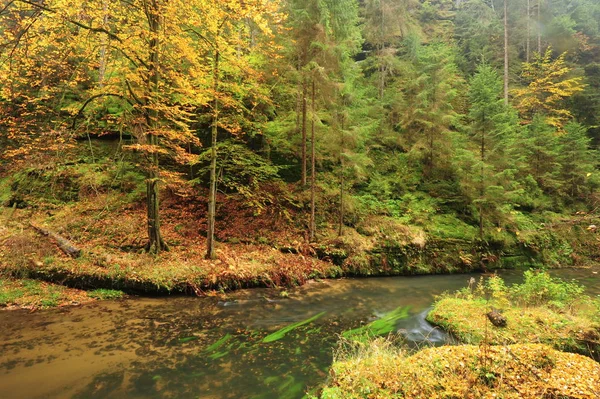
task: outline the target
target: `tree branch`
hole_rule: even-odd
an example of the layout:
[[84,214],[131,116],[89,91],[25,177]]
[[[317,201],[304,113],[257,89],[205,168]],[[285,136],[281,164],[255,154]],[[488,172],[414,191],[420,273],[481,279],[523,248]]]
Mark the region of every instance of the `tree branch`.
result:
[[[122,43],[122,39],[113,33],[109,31],[104,28],[90,26],[74,20],[70,19],[66,19],[66,21],[79,27],[93,32],[106,34],[108,37]],[[32,1],[26,0],[15,0],[17,1],[47,12],[51,14],[55,14],[59,13],[55,10],[45,6],[41,4],[38,4]]]
[[113,93],[102,93],[94,95],[87,100],[85,102],[79,110],[73,121],[71,128],[74,130],[76,126],[77,119],[82,115],[85,109],[89,103],[98,98],[111,96],[114,97],[120,98],[126,101],[132,106],[134,106],[134,104],[129,99],[122,95]]

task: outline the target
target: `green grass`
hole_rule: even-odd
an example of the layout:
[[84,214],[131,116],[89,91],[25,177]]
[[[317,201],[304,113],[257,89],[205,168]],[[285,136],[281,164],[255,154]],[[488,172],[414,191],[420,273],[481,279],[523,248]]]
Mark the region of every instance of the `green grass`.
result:
[[118,299],[124,296],[123,292],[119,291],[102,289],[86,292],[81,290],[68,288],[60,285],[29,279],[14,279],[0,278],[0,307],[21,308],[49,308],[68,305],[78,304],[95,300]]
[[104,300],[109,300],[120,299],[124,297],[124,293],[123,292],[119,290],[103,289],[95,289],[97,290],[88,291],[88,296],[95,299]]
[[[545,272],[525,272],[525,283],[507,287],[499,277],[492,277],[486,282],[481,281],[473,290],[465,289],[451,295],[444,295],[435,304],[427,319],[455,335],[460,341],[471,344],[478,344],[484,342],[491,344],[544,343],[558,349],[580,353],[595,357],[599,356],[600,324],[600,314],[592,299],[582,294],[583,288],[574,283],[553,278]],[[486,314],[494,308],[499,309],[507,320],[507,327],[495,327],[488,320]]]

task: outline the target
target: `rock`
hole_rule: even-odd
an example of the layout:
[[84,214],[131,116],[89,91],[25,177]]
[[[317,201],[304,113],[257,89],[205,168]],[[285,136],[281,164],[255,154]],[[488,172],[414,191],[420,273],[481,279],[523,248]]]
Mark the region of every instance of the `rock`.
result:
[[492,311],[488,312],[486,315],[492,324],[497,327],[505,327],[507,324],[507,319],[496,309],[492,309]]

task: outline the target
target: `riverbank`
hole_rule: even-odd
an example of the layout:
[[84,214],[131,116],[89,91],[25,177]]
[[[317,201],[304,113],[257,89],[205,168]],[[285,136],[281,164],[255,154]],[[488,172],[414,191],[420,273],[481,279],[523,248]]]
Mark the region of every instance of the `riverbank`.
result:
[[[478,244],[430,237],[418,228],[380,222],[362,235],[349,227],[341,238],[332,233],[313,245],[303,243],[300,230],[273,223],[273,217],[255,220],[251,235],[248,230],[250,221],[243,219],[243,213],[230,223],[217,244],[217,260],[204,259],[204,239],[193,217],[194,206],[174,199],[165,216],[164,235],[172,250],[156,256],[143,253],[144,210],[115,194],[104,194],[93,198],[61,206],[32,209],[1,208],[0,239],[0,275],[12,278],[30,278],[83,290],[111,289],[151,295],[176,293],[202,295],[209,292],[255,287],[284,287],[302,284],[311,279],[351,276],[376,276],[463,273],[516,265],[488,252],[476,253]],[[41,234],[33,226],[40,226],[68,240],[81,251],[81,256],[74,258],[60,250],[55,239]],[[527,266],[541,262],[548,248],[539,251],[537,261],[532,248],[527,248],[534,256],[521,255],[523,263],[518,266]],[[583,265],[590,260],[581,256],[582,262],[568,262]],[[593,233],[587,233],[587,239],[594,239]],[[111,218],[106,214],[115,214],[119,217]],[[575,240],[583,247],[583,239]],[[581,232],[585,230],[580,226],[575,226]],[[569,258],[576,259],[573,251]]]
[[[507,287],[500,277],[494,276],[453,294],[447,294],[438,299],[427,317],[428,321],[451,333],[463,343],[476,345],[480,344],[503,345],[518,343],[542,343],[564,351],[579,353],[600,360],[600,298],[592,298],[584,294],[584,287],[576,283],[553,278],[546,272],[526,271],[523,283]],[[490,311],[494,313],[504,320],[503,326],[494,325],[491,321]],[[500,320],[494,322],[499,325]]]
[[324,399],[345,398],[381,398],[404,397],[418,398],[469,397],[539,398],[544,397],[600,398],[600,364],[594,361],[600,359],[600,297],[590,297],[584,294],[585,288],[579,284],[552,277],[546,272],[525,271],[524,283],[507,286],[500,277],[495,276],[475,282],[453,294],[446,293],[437,299],[426,319],[453,335],[462,344],[420,350],[413,354],[391,340],[376,338],[366,342],[346,336],[330,371],[331,378],[320,397]]
[[342,399],[410,397],[416,399],[451,398],[490,398],[494,397],[528,399],[536,399],[545,397],[595,399],[600,396],[600,364],[580,355],[561,352],[541,344],[522,344],[503,346],[480,346],[466,345],[424,349],[413,355],[392,348],[383,341],[376,341],[367,348],[335,362],[330,372],[331,380],[320,396],[321,399]]
[[58,284],[54,284],[30,279],[9,279],[0,277],[0,309],[27,309],[32,310],[68,306],[76,306],[93,302],[99,300],[119,299],[124,297],[124,293],[116,290],[98,289],[88,291],[70,288]]
[[[460,273],[542,265],[549,267],[577,266],[584,267],[596,263],[599,244],[591,224],[599,220],[595,214],[579,213],[572,215],[514,213],[502,228],[489,229],[485,240],[478,239],[478,230],[452,213],[444,213],[427,202],[413,202],[402,217],[368,212],[344,226],[340,235],[331,213],[320,217],[316,241],[308,245],[306,238],[306,205],[293,199],[304,198],[304,193],[284,184],[263,186],[252,196],[258,203],[238,194],[218,194],[216,260],[205,260],[206,208],[205,195],[185,187],[165,187],[161,190],[162,204],[162,235],[171,249],[156,256],[144,253],[143,248],[146,242],[146,221],[144,179],[133,169],[121,176],[109,166],[74,162],[60,167],[44,165],[8,174],[0,182],[0,227],[0,275],[9,278],[30,278],[78,289],[113,289],[149,295],[178,293],[195,295],[252,287],[285,287],[302,284],[311,279],[351,276],[386,276]],[[79,256],[75,258],[58,249],[56,237],[70,241]],[[42,235],[40,231],[51,232],[50,236]]]

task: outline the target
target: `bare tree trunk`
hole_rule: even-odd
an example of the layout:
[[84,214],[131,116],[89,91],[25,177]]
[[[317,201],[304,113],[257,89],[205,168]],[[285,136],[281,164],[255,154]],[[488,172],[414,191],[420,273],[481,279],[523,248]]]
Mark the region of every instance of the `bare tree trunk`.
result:
[[303,187],[306,187],[307,181],[307,147],[306,149],[307,135],[306,127],[307,121],[307,111],[306,88],[306,83],[304,80],[303,84],[302,97],[302,145],[301,143],[302,151],[302,161],[301,183]]
[[210,183],[207,221],[208,225],[207,232],[207,248],[206,259],[216,259],[214,240],[216,217],[216,179],[217,181],[216,173],[217,143],[219,108],[218,98],[219,80],[219,59],[220,55],[218,47],[215,50],[215,56],[213,74],[213,90],[215,94],[213,109],[213,118],[211,130],[211,155],[210,178]]
[[[107,48],[109,37],[103,34],[102,37],[102,44],[100,48],[99,62],[98,75],[98,82],[100,87],[103,87],[106,73],[107,55]],[[108,0],[103,0],[102,4],[103,6],[103,27],[105,28],[108,22]]]
[[505,105],[508,105],[508,90],[509,70],[508,47],[508,30],[507,7],[507,0],[504,0],[504,101]]
[[[485,159],[485,129],[482,129],[481,136],[481,143],[480,154],[481,168],[480,172],[481,176],[480,192],[479,215],[479,229],[480,239],[483,239],[484,233],[483,223],[484,219],[483,214],[483,201],[485,193],[485,163],[484,165]],[[484,120],[485,122],[485,115]]]
[[526,62],[529,63],[530,61],[530,43],[531,27],[530,8],[530,4],[531,0],[527,0],[527,11],[526,9],[527,16],[526,20],[527,24],[527,29],[526,27],[527,32],[526,43]]
[[[153,147],[158,146],[158,138],[154,132],[158,117],[158,113],[156,109],[156,104],[151,104],[154,100],[154,95],[158,89],[159,81],[159,74],[158,70],[159,60],[159,43],[158,36],[160,29],[160,22],[158,12],[158,6],[155,0],[153,0],[147,13],[151,35],[149,42],[149,53],[148,72],[147,91],[145,101],[146,108],[145,112],[146,124],[149,131],[146,136],[148,144]],[[161,235],[160,229],[159,206],[159,161],[157,152],[154,150],[150,156],[148,175],[146,180],[147,196],[147,218],[149,242],[146,246],[146,250],[151,253],[158,253],[163,250],[169,250]]]
[[339,156],[340,164],[340,198],[339,219],[338,236],[343,236],[344,212],[344,160],[343,156],[345,144],[344,135],[344,117],[345,116],[341,115],[340,119],[340,132],[341,136],[340,145],[340,152]]
[[541,0],[538,0],[537,9],[537,45],[538,49],[537,50],[540,55],[541,55]]
[[313,78],[312,85],[311,127],[311,208],[309,232],[309,242],[313,242],[315,238],[316,223],[315,222],[315,188],[316,164],[315,159],[316,155],[315,144],[315,83]]
[[384,64],[385,48],[385,5],[381,4],[381,16],[380,33],[381,37],[380,50],[380,58],[381,62],[380,67],[380,75],[379,94],[379,98],[382,103],[385,94],[386,74],[386,68]]

